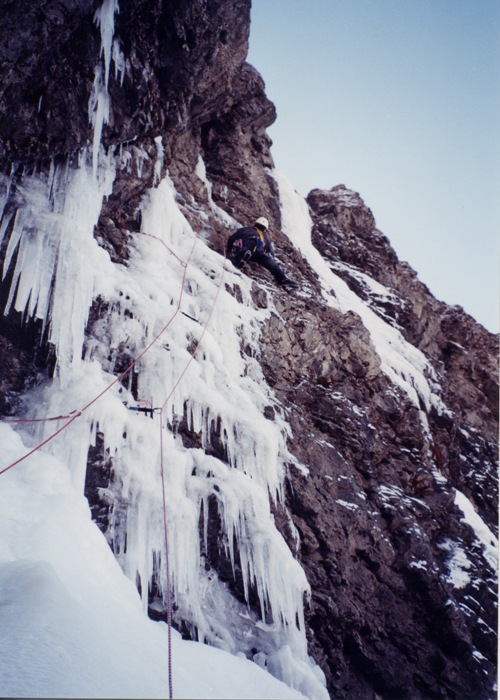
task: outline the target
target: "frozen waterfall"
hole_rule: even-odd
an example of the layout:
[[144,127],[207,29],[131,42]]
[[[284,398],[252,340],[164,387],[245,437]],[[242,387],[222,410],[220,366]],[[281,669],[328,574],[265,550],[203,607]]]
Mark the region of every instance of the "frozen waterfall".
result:
[[[3,184],[7,195],[0,228],[9,245],[3,275],[14,271],[8,307],[41,321],[58,358],[54,375],[27,398],[35,418],[82,413],[44,449],[67,466],[74,487],[83,494],[89,448],[99,440],[112,465],[112,483],[102,496],[111,505],[108,537],[123,572],[141,591],[144,611],[153,583],[166,598],[162,494],[160,463],[164,463],[171,580],[177,617],[190,625],[200,640],[234,653],[262,649],[255,660],[301,691],[319,698],[327,695],[319,670],[307,656],[303,607],[310,590],[304,572],[275,526],[270,503],[281,503],[288,468],[305,470],[286,449],[289,430],[284,412],[264,380],[258,361],[259,327],[272,311],[253,308],[249,280],[205,244],[203,231],[194,231],[177,206],[174,185],[167,175],[142,201],[142,231],[129,236],[130,257],[126,264],[114,264],[93,236],[103,198],[110,193],[115,173],[114,156],[101,157],[98,178],[94,176],[91,151],[83,151],[77,161],[52,166],[50,174],[32,173]],[[259,600],[260,616],[235,601],[224,584],[204,564],[210,507],[215,507],[221,524],[224,550],[234,569],[239,566],[247,601],[253,591]],[[22,432],[30,447],[52,437],[54,423],[41,423]],[[198,447],[186,448],[176,428],[181,420],[200,438]],[[119,355],[141,360],[117,383],[115,364]],[[215,430],[228,459],[216,459],[204,450]],[[128,409],[143,398],[164,409],[153,417]],[[88,326],[90,309],[97,298],[104,312]],[[273,406],[274,421],[265,418],[265,407]]]

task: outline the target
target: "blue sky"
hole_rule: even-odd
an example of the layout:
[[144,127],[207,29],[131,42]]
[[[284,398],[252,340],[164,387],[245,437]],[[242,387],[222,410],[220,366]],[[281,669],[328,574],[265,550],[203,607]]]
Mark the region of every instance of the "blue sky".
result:
[[388,236],[400,259],[408,261],[438,300],[460,305],[490,330],[498,333],[500,193],[500,2],[496,0],[252,0],[249,61],[263,74],[267,95],[277,106],[278,120],[269,130],[275,164],[285,171],[299,193],[305,196],[314,187],[328,189],[341,182],[360,194],[376,218],[378,228]]

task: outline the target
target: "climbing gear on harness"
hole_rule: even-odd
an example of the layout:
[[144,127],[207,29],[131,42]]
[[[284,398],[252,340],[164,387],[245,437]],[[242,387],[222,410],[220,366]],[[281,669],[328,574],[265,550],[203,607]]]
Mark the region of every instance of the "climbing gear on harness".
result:
[[151,419],[153,419],[155,411],[161,411],[161,407],[153,407],[153,403],[151,398],[151,400],[139,400],[138,403],[145,404],[149,403],[149,406],[142,405],[136,406],[129,406],[127,401],[123,401],[123,403],[129,410],[139,412],[145,413],[145,414],[150,416]]
[[181,311],[181,315],[182,314],[188,318],[196,322],[196,323],[200,323],[197,319],[183,311]]
[[254,253],[257,252],[263,252],[265,248],[266,244],[266,242],[262,231],[257,227],[256,228],[256,229],[258,236],[256,240],[256,243],[252,252]]

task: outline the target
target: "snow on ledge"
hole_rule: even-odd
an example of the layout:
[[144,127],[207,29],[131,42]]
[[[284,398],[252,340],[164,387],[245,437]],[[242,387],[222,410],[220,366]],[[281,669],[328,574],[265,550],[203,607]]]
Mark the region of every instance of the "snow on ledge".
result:
[[375,314],[348,286],[342,279],[335,274],[328,263],[311,242],[312,222],[307,203],[295,190],[287,177],[282,171],[276,169],[271,173],[279,187],[283,232],[303,255],[318,275],[322,288],[322,295],[328,305],[343,312],[352,311],[359,315],[370,336],[381,362],[381,369],[393,383],[400,387],[417,407],[424,405],[427,412],[433,406],[440,414],[447,410],[438,394],[439,388],[434,370],[422,352],[407,342],[399,331]]
[[494,572],[498,571],[498,540],[481,518],[475,509],[471,501],[460,491],[456,489],[455,496],[455,504],[459,507],[463,514],[462,522],[464,522],[470,526],[474,532],[483,552],[483,556]]

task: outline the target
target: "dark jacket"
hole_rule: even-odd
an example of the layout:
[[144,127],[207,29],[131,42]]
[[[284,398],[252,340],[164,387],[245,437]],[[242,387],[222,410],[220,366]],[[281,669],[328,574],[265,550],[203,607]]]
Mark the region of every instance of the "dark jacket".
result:
[[226,253],[229,258],[235,248],[238,250],[245,249],[249,250],[253,253],[261,253],[274,258],[274,249],[270,240],[266,233],[261,232],[257,229],[253,227],[243,227],[239,229],[228,238],[226,246]]
[[[279,285],[283,285],[288,282],[290,282],[274,256],[274,249],[268,236],[254,227],[244,227],[239,229],[228,238],[226,246],[226,254],[231,260],[237,269],[241,269],[245,262],[251,261],[260,265],[270,271]],[[249,250],[250,256],[247,255]]]

